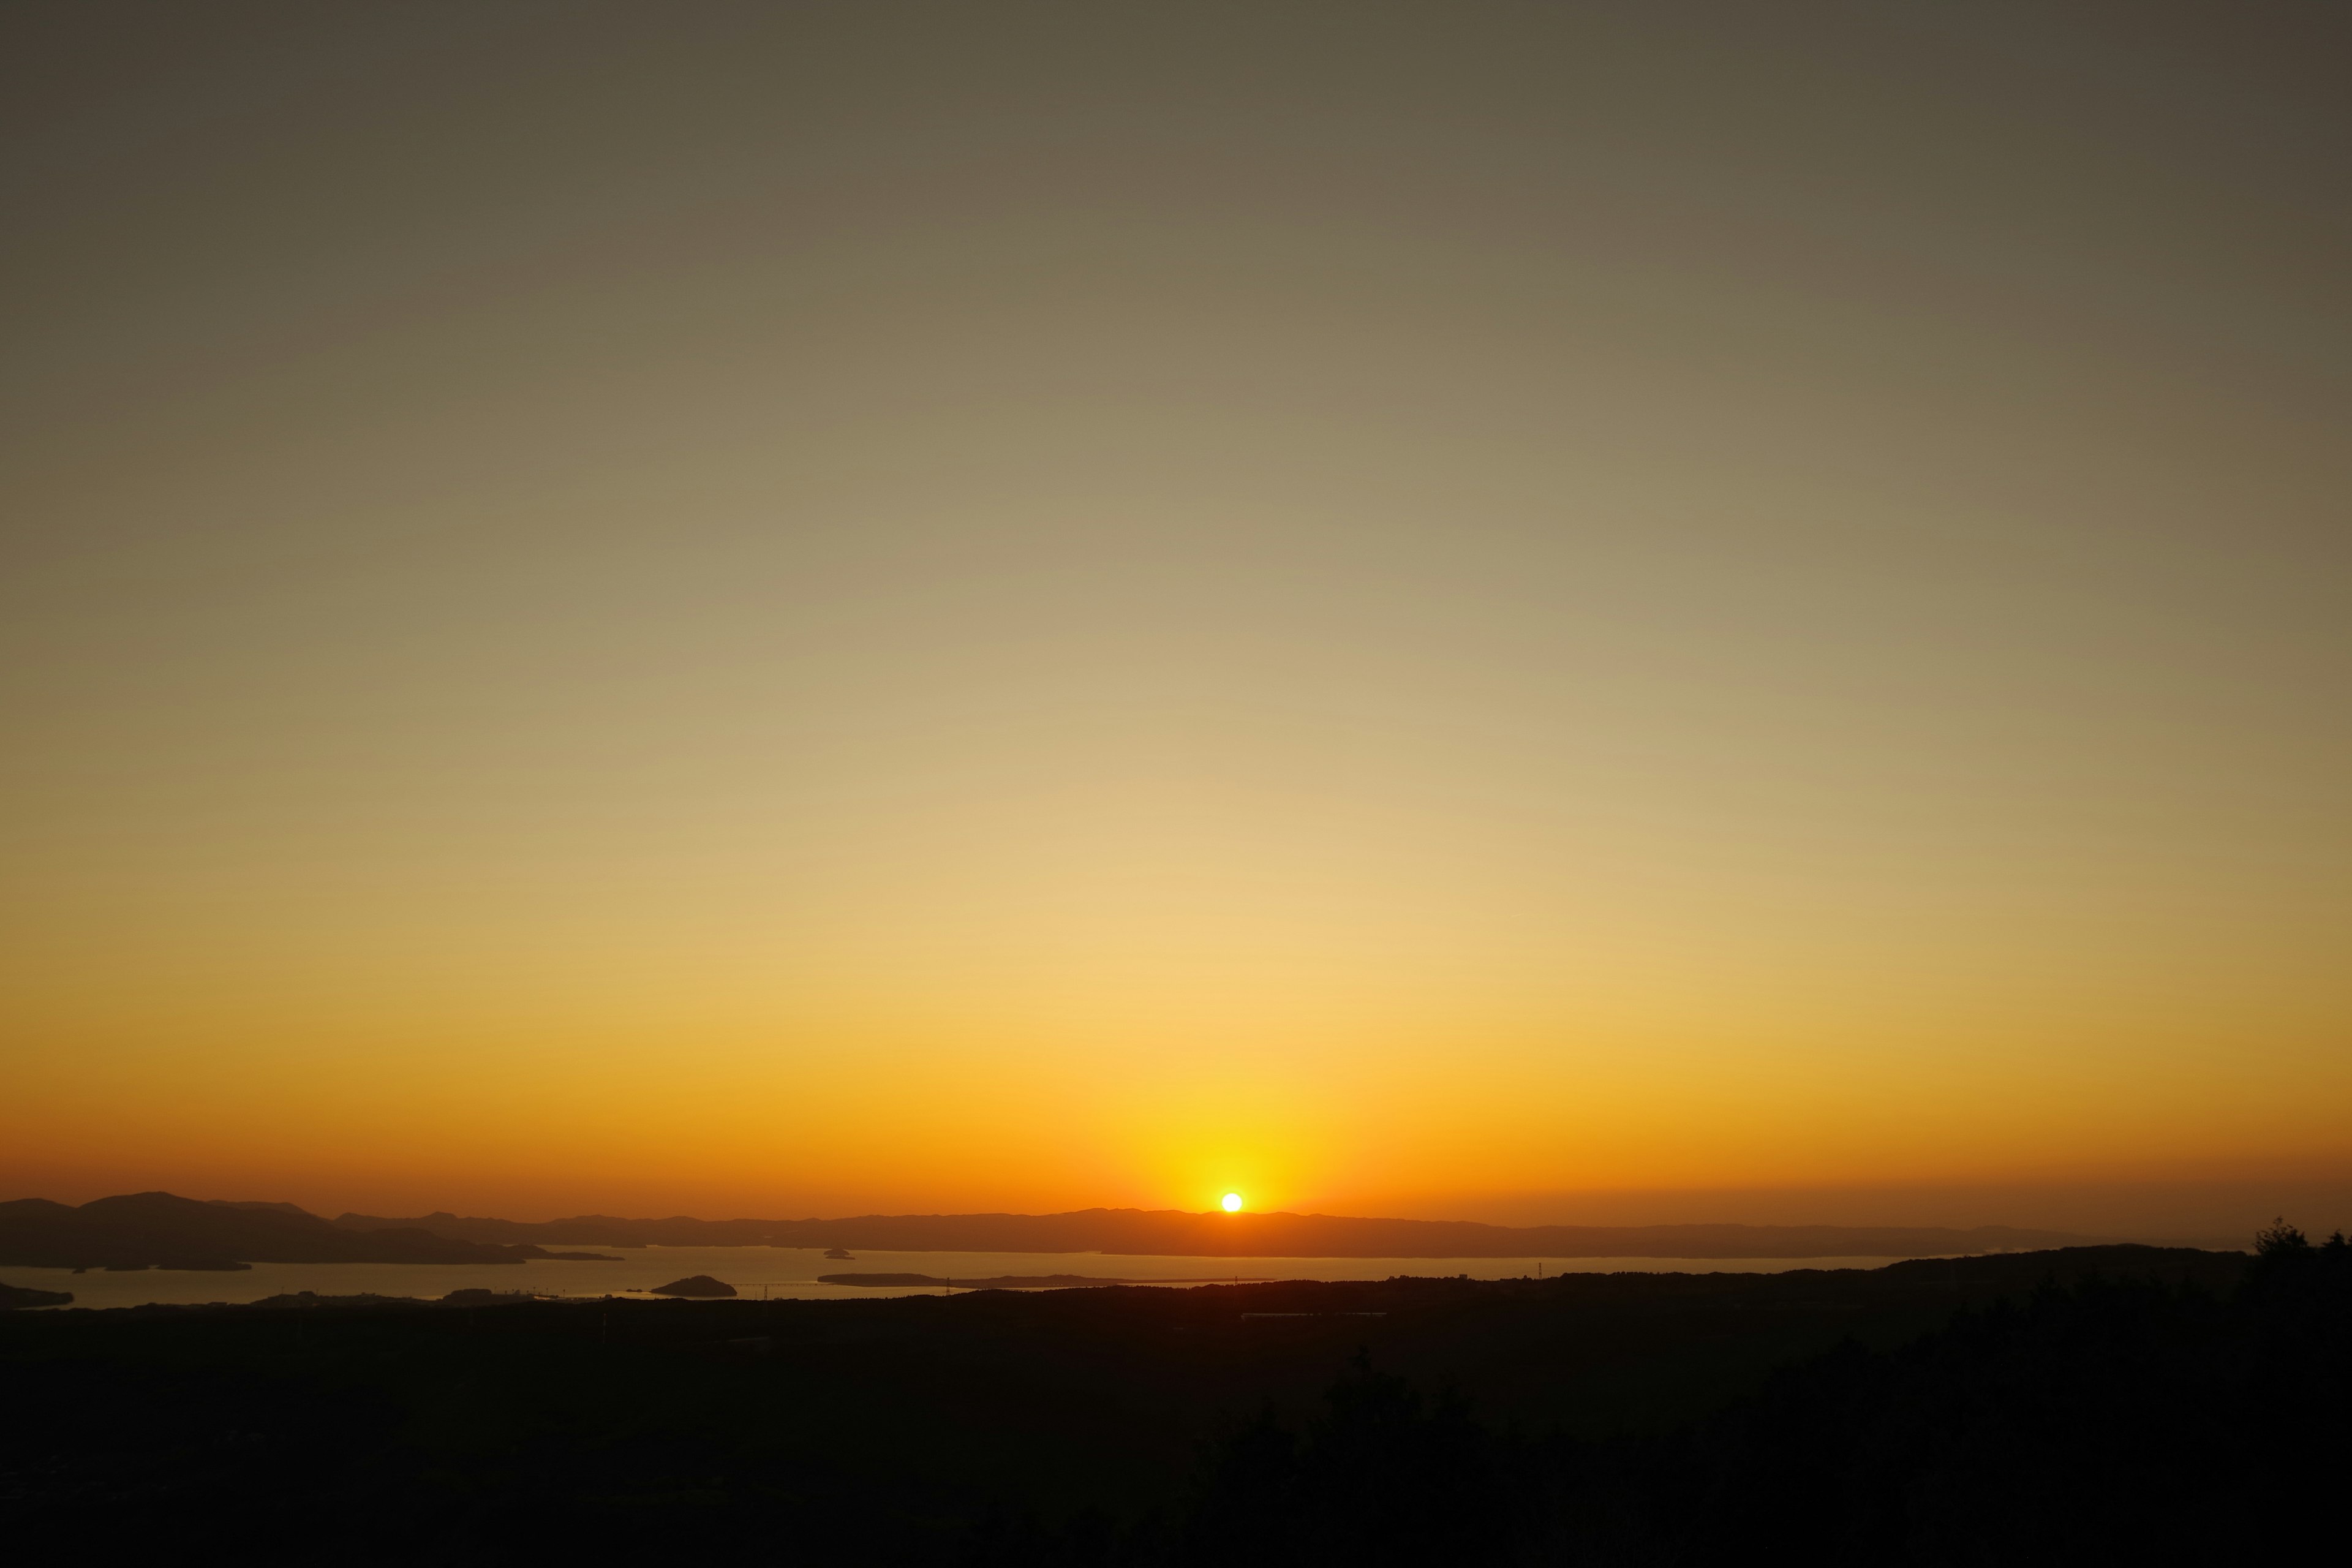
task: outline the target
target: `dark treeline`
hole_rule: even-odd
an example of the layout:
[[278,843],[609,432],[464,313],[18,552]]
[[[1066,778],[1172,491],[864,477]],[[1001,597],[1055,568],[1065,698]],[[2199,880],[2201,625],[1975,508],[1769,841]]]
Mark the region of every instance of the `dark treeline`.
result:
[[2119,1247],[1900,1264],[1882,1270],[1100,1289],[847,1302],[537,1303],[463,1308],[156,1309],[0,1316],[0,1380],[13,1394],[0,1441],[0,1537],[15,1542],[196,1542],[252,1556],[461,1561],[559,1552],[926,1563],[1716,1563],[1768,1552],[1826,1563],[1969,1563],[2244,1557],[2310,1517],[2352,1454],[2352,1249],[2280,1228],[2256,1256]]
[[1832,1563],[2227,1561],[2289,1554],[2342,1531],[2325,1514],[2352,1460],[2352,1249],[2339,1234],[2319,1247],[2284,1226],[2264,1233],[2259,1257],[2232,1297],[2151,1279],[2089,1278],[1958,1312],[1949,1326],[1886,1352],[1852,1342],[1774,1374],[1758,1396],[1664,1439],[1599,1441],[1528,1437],[1481,1423],[1458,1392],[1430,1398],[1360,1357],[1315,1419],[1296,1427],[1267,1413],[1223,1438],[1175,1519],[1120,1533],[1092,1518],[1055,1533],[998,1525],[981,1561],[1226,1563],[1494,1562],[1718,1563],[1751,1557],[1767,1545]]

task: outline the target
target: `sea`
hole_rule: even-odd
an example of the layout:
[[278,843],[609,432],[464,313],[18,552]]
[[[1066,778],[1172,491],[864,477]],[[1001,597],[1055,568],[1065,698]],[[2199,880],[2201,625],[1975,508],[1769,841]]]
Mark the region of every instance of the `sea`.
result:
[[[851,1260],[826,1258],[822,1249],[752,1247],[583,1247],[615,1258],[609,1262],[533,1259],[518,1264],[258,1263],[236,1272],[0,1268],[0,1282],[72,1294],[71,1309],[110,1309],[157,1304],[247,1303],[308,1291],[318,1297],[376,1296],[435,1300],[458,1290],[478,1289],[562,1299],[647,1298],[654,1288],[690,1276],[707,1275],[731,1285],[743,1299],[847,1300],[961,1292],[961,1280],[1074,1274],[1096,1281],[1161,1286],[1278,1280],[1374,1280],[1401,1276],[1501,1279],[1608,1272],[1769,1273],[1801,1268],[1875,1268],[1899,1259],[1889,1257],[1733,1258],[1201,1258],[1117,1255],[859,1250]],[[877,1288],[822,1283],[818,1276],[837,1273],[921,1274],[948,1280],[946,1285]]]

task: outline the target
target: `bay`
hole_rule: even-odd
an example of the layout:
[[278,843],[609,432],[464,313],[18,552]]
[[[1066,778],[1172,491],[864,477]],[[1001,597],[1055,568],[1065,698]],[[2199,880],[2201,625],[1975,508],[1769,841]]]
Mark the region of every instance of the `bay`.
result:
[[853,1300],[945,1293],[955,1286],[869,1287],[822,1283],[824,1274],[919,1274],[950,1280],[1066,1275],[1138,1284],[1176,1285],[1290,1279],[1340,1280],[1465,1276],[1483,1279],[1608,1272],[1771,1273],[1801,1268],[1874,1268],[1899,1259],[1888,1257],[1797,1258],[1215,1258],[1052,1253],[858,1251],[850,1261],[826,1258],[821,1249],[723,1247],[594,1247],[616,1262],[535,1259],[518,1264],[263,1263],[228,1273],[152,1269],[121,1272],[0,1268],[0,1283],[73,1293],[72,1308],[106,1309],[156,1304],[247,1303],[308,1291],[320,1297],[378,1296],[436,1300],[458,1289],[527,1292],[555,1298],[646,1297],[651,1289],[690,1275],[709,1275],[734,1286],[741,1298],[755,1299]]

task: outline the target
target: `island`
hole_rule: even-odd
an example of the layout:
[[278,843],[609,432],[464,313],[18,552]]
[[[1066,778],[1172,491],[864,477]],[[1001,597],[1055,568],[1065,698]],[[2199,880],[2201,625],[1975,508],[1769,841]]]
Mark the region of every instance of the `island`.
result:
[[652,1289],[649,1294],[676,1298],[717,1299],[736,1297],[737,1292],[733,1287],[707,1275],[698,1275],[679,1279]]

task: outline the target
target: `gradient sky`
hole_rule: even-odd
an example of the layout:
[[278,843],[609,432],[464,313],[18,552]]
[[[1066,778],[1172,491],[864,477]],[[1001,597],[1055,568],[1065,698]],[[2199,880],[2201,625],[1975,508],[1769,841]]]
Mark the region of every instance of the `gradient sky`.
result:
[[2018,1193],[2352,1181],[2352,140],[2347,12],[2332,5],[1478,5],[6,7],[0,41],[0,1193],[74,1199],[140,1186],[384,1211],[810,1213],[1130,1204],[1568,1218],[1610,1193],[1708,1191],[1706,1220],[1759,1192],[1993,1193],[1918,1218],[2032,1218]]

